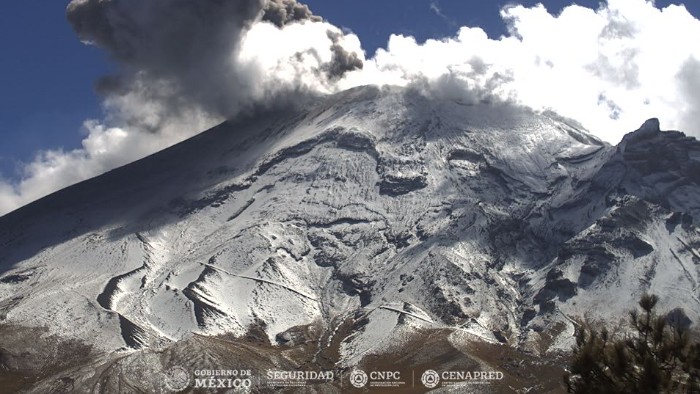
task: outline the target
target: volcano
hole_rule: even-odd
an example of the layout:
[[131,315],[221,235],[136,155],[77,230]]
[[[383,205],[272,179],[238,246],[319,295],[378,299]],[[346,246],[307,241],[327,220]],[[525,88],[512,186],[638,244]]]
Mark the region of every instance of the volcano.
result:
[[[469,102],[432,96],[408,87],[362,87],[316,99],[304,109],[267,110],[222,124],[156,154],[52,194],[0,218],[0,361],[6,386],[36,392],[120,392],[161,390],[163,372],[175,365],[190,369],[300,370],[305,368],[336,371],[336,378],[354,368],[375,369],[387,364],[400,371],[454,367],[499,370],[506,376],[490,389],[539,386],[538,392],[561,389],[561,358],[571,348],[577,323],[586,319],[615,324],[644,292],[661,294],[661,308],[675,308],[689,323],[700,320],[699,280],[700,248],[700,143],[678,131],[661,131],[658,120],[650,119],[615,147],[595,138],[574,121],[507,103]],[[320,392],[342,391],[341,379],[316,385]]]

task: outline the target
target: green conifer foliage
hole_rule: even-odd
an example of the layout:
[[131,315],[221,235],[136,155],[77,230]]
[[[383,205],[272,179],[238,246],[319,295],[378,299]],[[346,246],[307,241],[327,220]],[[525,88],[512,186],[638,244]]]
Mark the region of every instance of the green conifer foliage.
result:
[[640,310],[636,309],[630,312],[629,326],[620,333],[613,335],[604,327],[598,330],[589,324],[578,328],[571,364],[568,372],[563,376],[569,393],[591,394],[620,393],[700,393],[700,343],[691,339],[691,331],[678,319],[671,319],[668,315],[658,316],[655,311],[658,297],[654,295],[643,295],[639,302]]

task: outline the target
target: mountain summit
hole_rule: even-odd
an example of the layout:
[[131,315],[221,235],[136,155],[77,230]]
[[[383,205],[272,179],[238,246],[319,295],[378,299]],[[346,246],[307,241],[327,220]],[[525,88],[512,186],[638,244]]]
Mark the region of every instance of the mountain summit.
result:
[[[222,362],[295,367],[289,358],[275,362],[279,349],[295,349],[314,363],[340,369],[364,365],[437,340],[476,363],[475,350],[463,350],[466,343],[480,343],[537,356],[570,348],[576,321],[585,318],[615,323],[644,291],[662,294],[693,323],[700,319],[697,285],[700,239],[696,225],[700,217],[700,143],[676,131],[660,131],[658,119],[650,119],[615,147],[598,140],[572,121],[504,103],[468,103],[453,99],[429,97],[412,89],[361,87],[318,100],[306,110],[279,110],[225,123],[162,152],[58,192],[0,218],[0,319],[11,345],[3,342],[5,368],[21,371],[22,352],[37,331],[65,361],[31,387],[38,391],[66,380],[115,387],[117,376],[124,376],[129,360],[156,357],[155,370],[171,363]],[[188,351],[212,356],[185,361]],[[66,344],[87,348],[79,357]]]

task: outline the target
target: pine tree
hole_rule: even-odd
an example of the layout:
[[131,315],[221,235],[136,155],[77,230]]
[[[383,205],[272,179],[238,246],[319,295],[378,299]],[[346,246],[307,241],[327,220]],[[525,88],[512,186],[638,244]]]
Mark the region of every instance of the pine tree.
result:
[[678,319],[669,319],[667,315],[657,316],[654,310],[659,298],[654,295],[644,295],[639,302],[640,311],[636,309],[630,312],[630,323],[626,334],[611,334],[605,327],[598,330],[589,325],[578,328],[571,365],[564,377],[569,393],[591,394],[620,393],[700,393],[700,343],[691,339],[691,331]]

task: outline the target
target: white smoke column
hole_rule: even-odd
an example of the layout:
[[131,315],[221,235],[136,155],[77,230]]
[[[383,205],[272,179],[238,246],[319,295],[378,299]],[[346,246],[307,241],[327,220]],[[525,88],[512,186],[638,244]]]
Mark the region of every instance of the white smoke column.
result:
[[[290,91],[299,90],[313,92],[319,94],[329,94],[339,91],[338,74],[327,75],[332,69],[336,69],[337,51],[328,44],[330,39],[336,45],[341,45],[347,53],[356,54],[358,62],[364,61],[359,38],[352,34],[343,35],[339,28],[324,22],[306,23],[289,25],[281,29],[266,23],[255,24],[242,41],[240,54],[237,61],[240,67],[255,70],[267,77],[257,79],[251,95],[255,101],[265,101],[266,97],[275,96],[281,91]],[[273,50],[261,52],[259,48],[274,42]]]
[[69,151],[53,150],[39,152],[33,161],[23,167],[20,182],[5,182],[0,177],[0,215],[64,187],[95,176],[168,147],[251,108],[296,103],[299,94],[331,93],[336,90],[335,82],[347,72],[362,67],[361,50],[357,37],[345,34],[338,28],[323,21],[305,6],[293,0],[239,0],[223,2],[215,0],[73,0],[68,7],[68,16],[82,40],[105,49],[117,62],[120,72],[98,80],[98,90],[105,95],[106,119],[85,121],[84,128],[86,135],[81,148]]

